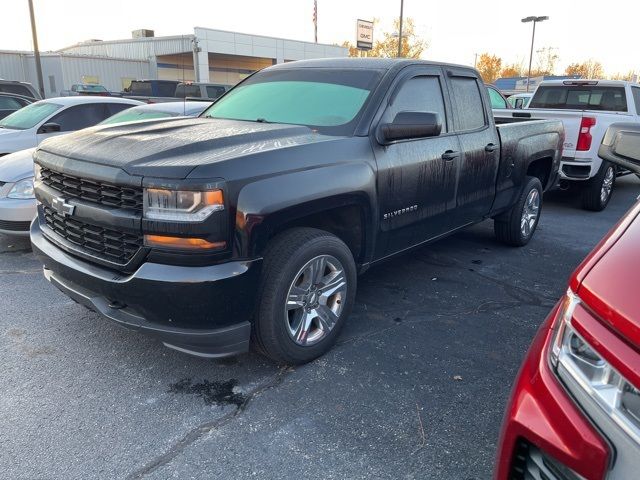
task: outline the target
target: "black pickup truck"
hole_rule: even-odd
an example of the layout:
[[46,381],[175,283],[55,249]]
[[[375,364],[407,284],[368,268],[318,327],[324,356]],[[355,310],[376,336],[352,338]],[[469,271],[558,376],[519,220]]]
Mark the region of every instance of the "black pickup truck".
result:
[[251,344],[278,362],[304,363],[324,353],[335,341],[354,304],[357,274],[399,252],[443,237],[469,225],[493,217],[497,239],[515,246],[527,244],[536,229],[544,190],[555,184],[564,136],[561,121],[532,121],[495,127],[486,90],[476,71],[466,67],[412,60],[364,59],[323,59],[273,66],[252,75],[215,102],[200,118],[158,120],[93,128],[44,142],[35,154],[38,215],[30,230],[34,251],[42,258],[46,278],[74,300],[125,326],[152,334],[169,347],[199,356],[216,357],[246,352]]

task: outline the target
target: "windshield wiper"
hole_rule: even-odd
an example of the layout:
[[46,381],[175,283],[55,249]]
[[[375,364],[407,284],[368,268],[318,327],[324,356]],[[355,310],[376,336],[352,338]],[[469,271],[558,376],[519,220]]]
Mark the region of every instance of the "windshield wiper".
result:
[[257,118],[255,121],[259,123],[272,123],[270,122],[264,118],[260,117],[261,118]]

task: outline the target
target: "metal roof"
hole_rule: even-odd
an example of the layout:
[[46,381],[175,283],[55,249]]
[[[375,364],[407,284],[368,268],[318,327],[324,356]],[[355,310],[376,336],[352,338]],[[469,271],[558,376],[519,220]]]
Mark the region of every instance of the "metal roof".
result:
[[140,60],[147,60],[151,57],[183,53],[192,51],[192,43],[195,37],[192,33],[188,35],[159,37],[148,37],[106,41],[91,41],[83,42],[58,50],[61,53],[70,53],[79,55],[83,55]]

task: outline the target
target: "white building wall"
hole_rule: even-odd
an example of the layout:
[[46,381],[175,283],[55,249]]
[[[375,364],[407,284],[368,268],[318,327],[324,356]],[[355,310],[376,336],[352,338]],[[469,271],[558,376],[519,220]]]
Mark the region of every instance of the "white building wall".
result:
[[[108,89],[112,91],[121,92],[123,79],[155,78],[150,71],[150,62],[86,56],[76,56],[56,54],[42,54],[41,59],[45,97],[49,98],[59,96],[61,91],[69,89],[73,83],[83,83],[83,77],[97,77],[98,81]],[[20,54],[13,52],[0,52],[0,78],[30,82],[37,90],[37,78],[33,54]]]

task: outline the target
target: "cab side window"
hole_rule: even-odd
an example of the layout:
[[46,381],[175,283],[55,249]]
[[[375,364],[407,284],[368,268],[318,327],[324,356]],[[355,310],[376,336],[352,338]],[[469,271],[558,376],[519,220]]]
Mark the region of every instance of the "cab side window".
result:
[[438,114],[442,125],[442,132],[447,132],[447,126],[445,109],[442,90],[439,76],[425,76],[412,77],[401,85],[384,115],[384,122],[391,122],[399,112],[406,111],[433,112]]

